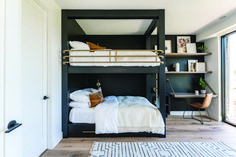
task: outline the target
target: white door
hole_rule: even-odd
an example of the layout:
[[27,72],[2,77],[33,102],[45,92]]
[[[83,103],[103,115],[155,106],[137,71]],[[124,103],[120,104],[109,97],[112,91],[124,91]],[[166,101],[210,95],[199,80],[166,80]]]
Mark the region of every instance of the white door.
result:
[[5,157],[22,156],[22,126],[16,129],[9,133],[3,133],[7,128],[8,121],[15,120],[18,122],[21,122],[21,97],[19,93],[21,93],[20,88],[20,37],[21,39],[20,32],[21,20],[20,22],[21,15],[20,11],[21,1],[9,0],[0,0],[0,156]]
[[[46,39],[47,31],[47,16],[46,12],[31,0],[21,0],[17,1],[13,0],[0,0],[0,157],[38,157],[47,147],[47,102],[43,100],[43,96],[47,94],[47,37]],[[7,125],[10,120],[15,120],[20,123],[22,123],[22,126],[7,134],[3,132],[7,129]]]
[[23,0],[22,7],[22,55],[21,53],[22,77],[22,97],[23,129],[23,157],[34,157],[39,156],[42,152],[46,150],[47,146],[47,101],[42,99],[47,93],[47,35],[47,16],[46,12],[38,5],[34,1],[30,0]]

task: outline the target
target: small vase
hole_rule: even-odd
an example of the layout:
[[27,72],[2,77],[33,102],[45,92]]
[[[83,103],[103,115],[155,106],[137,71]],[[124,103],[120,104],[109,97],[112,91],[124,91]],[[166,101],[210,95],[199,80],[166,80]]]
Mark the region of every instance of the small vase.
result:
[[206,90],[201,90],[201,94],[206,94]]

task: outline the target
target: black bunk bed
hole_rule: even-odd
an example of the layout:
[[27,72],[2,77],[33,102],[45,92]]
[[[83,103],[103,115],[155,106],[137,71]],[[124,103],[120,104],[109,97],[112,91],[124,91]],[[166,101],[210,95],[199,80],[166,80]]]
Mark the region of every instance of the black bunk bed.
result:
[[[97,78],[101,81],[104,96],[113,95],[138,95],[146,97],[149,101],[153,103],[154,96],[153,87],[155,87],[158,77],[158,93],[159,109],[166,125],[165,88],[166,81],[165,70],[165,54],[163,60],[163,62],[160,66],[148,67],[139,66],[141,67],[129,66],[125,67],[117,66],[71,66],[68,64],[62,64],[62,129],[64,138],[69,137],[121,137],[143,136],[156,137],[166,137],[166,131],[165,134],[148,133],[144,132],[136,133],[102,134],[94,134],[95,125],[91,124],[81,123],[77,124],[69,122],[69,113],[70,109],[69,104],[70,100],[69,96],[70,92],[79,89],[91,87],[95,88],[96,86]],[[165,13],[163,9],[159,10],[62,10],[62,51],[70,49],[68,42],[74,40],[86,42],[88,40],[98,42],[97,38],[102,38],[106,43],[99,42],[110,48],[127,49],[135,48],[136,49],[153,49],[154,45],[159,45],[157,49],[164,50],[165,48]],[[89,35],[87,36],[80,26],[75,21],[75,19],[151,19],[152,21],[144,35],[131,35],[103,36]],[[151,41],[151,34],[157,27],[157,38],[153,46],[153,41]],[[68,61],[64,56],[69,55],[66,53],[62,53],[62,62]],[[124,39],[129,42],[130,46],[124,43]],[[114,40],[113,44],[110,40]],[[117,42],[121,42],[121,44],[117,44]],[[111,88],[116,90],[110,90]],[[114,47],[114,42],[116,43]]]

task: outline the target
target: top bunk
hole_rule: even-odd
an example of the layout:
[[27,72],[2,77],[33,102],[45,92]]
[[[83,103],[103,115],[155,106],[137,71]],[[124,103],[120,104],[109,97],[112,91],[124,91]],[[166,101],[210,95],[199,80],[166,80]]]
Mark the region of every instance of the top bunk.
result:
[[[164,10],[62,10],[62,64],[64,71],[68,73],[158,73],[162,70],[164,73],[165,61],[165,47]],[[83,20],[105,20],[104,24],[108,27],[106,24],[109,20],[143,20],[150,21],[150,23],[142,34],[101,34],[95,34],[87,33],[88,27],[83,26]],[[156,31],[156,38],[154,42],[151,37],[154,30]]]

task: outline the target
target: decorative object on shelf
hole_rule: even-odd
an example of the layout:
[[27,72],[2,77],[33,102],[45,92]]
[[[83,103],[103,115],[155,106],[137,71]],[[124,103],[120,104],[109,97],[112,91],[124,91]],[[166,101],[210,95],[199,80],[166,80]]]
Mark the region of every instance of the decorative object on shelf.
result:
[[154,50],[158,50],[158,46],[156,45],[154,45]]
[[205,53],[205,52],[207,49],[207,47],[202,45],[203,46],[198,47],[197,49],[201,51],[201,53]]
[[186,45],[187,49],[187,53],[197,53],[196,48],[196,43],[187,43]]
[[185,46],[183,46],[183,52],[187,53],[187,47]]
[[199,61],[197,60],[188,60],[188,71],[191,72],[196,72],[196,63]]
[[165,53],[171,53],[172,52],[171,45],[171,40],[165,40]]
[[165,67],[165,72],[168,72],[168,67]]
[[174,67],[176,72],[179,72],[180,71],[180,67],[179,63],[176,63],[172,66]]
[[199,90],[195,90],[195,95],[199,95]]
[[206,90],[204,89],[205,90],[201,90],[201,94],[206,94]]
[[191,43],[190,36],[177,36],[177,52],[180,53],[186,53],[187,51],[186,43],[187,45],[187,43]]
[[200,77],[199,84],[201,87],[201,94],[206,94],[206,92],[205,88],[206,84],[205,81],[203,81],[202,77]]
[[206,62],[197,62],[196,65],[196,72],[206,72]]

